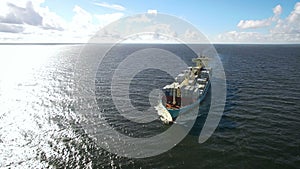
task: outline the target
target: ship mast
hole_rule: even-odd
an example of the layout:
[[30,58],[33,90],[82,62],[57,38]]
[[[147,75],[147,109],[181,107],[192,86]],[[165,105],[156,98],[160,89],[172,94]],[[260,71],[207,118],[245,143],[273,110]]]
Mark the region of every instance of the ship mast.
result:
[[173,95],[173,105],[177,104],[176,103],[175,96],[176,93],[175,88],[175,84],[174,82]]

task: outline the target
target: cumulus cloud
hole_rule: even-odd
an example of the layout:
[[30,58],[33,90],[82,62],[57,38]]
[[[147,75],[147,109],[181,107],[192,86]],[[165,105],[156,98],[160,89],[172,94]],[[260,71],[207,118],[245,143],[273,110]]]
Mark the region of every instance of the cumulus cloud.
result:
[[158,10],[150,9],[146,12],[149,14],[157,15],[158,12],[156,11]]
[[[297,2],[294,7],[294,8],[286,18],[282,19],[280,17],[283,9],[282,9],[281,5],[278,5],[273,8],[274,15],[270,18],[259,20],[242,20],[238,23],[237,27],[243,30],[241,31],[236,30],[223,33],[213,40],[217,42],[234,42],[238,43],[243,42],[248,43],[246,42],[265,43],[300,43],[300,2]],[[268,27],[267,33],[258,32],[254,31],[245,31],[245,29],[256,28],[265,28]]]
[[117,10],[122,11],[126,10],[126,8],[120,5],[116,4],[109,4],[105,2],[99,3],[95,2],[94,4],[98,6],[107,8]]
[[[117,22],[110,25],[104,29],[100,30],[97,34],[97,36],[93,37],[92,41],[99,43],[113,43],[121,41],[125,43],[176,43],[180,42],[191,43],[207,43],[207,39],[198,31],[192,26],[183,21],[181,21],[175,17],[168,17],[160,14],[154,15],[147,13],[146,14],[142,14],[124,18],[121,22]],[[179,27],[178,25],[183,25]]]
[[238,23],[237,27],[241,29],[257,28],[260,28],[270,26],[272,22],[270,19],[267,19],[263,20],[242,20]]
[[0,32],[15,33],[19,33],[24,31],[24,28],[22,26],[16,25],[11,25],[0,23]]
[[[76,4],[73,9],[73,16],[71,21],[67,21],[48,8],[47,6],[43,7],[44,0],[32,0],[28,1],[12,0],[0,0],[0,41],[3,42],[38,42],[36,43],[45,42],[85,42],[92,36],[102,27],[122,17],[124,14],[120,12],[101,15],[90,13]],[[113,5],[117,9],[122,10],[124,9]]]
[[237,25],[238,28],[243,29],[248,29],[252,28],[253,29],[267,27],[271,25],[273,23],[277,21],[279,16],[282,12],[282,8],[281,5],[277,5],[277,6],[273,8],[273,13],[275,14],[271,17],[266,19],[258,20],[241,20]]
[[186,41],[189,42],[198,40],[199,35],[200,36],[197,31],[194,31],[190,29],[187,29],[184,34],[183,36]]
[[151,22],[151,20],[147,15],[143,14],[141,16],[140,14],[137,18],[136,16],[134,17],[129,18],[128,21],[130,23],[141,23],[142,22],[147,23]]
[[[26,30],[26,25],[38,26],[39,27],[44,29],[63,30],[65,25],[65,21],[60,17],[53,12],[51,12],[47,7],[43,8],[39,6],[43,1],[39,0],[31,1],[29,1],[25,3],[20,3],[20,1],[16,1],[12,0],[13,1],[9,2],[5,0],[7,2],[2,1],[0,15],[0,23],[5,24],[6,30],[7,30],[9,26],[13,30],[19,30],[15,32],[18,33],[22,32]],[[16,24],[18,25],[16,28]]]
[[274,9],[273,7],[273,13],[276,15],[280,15],[282,13],[282,9],[281,5],[277,5]]
[[75,5],[74,9],[73,7],[73,12],[75,12],[75,14],[72,19],[72,26],[74,26],[78,28],[87,28],[92,22],[92,15],[88,12],[79,6],[77,5]]
[[278,21],[275,27],[270,30],[272,34],[284,34],[282,33],[289,34],[299,34],[300,32],[300,2],[299,2],[295,4],[293,11],[289,14],[287,18],[283,19]]
[[287,19],[288,22],[290,23],[294,23],[298,21],[299,21],[300,17],[299,19],[300,15],[300,2],[296,3],[296,4],[293,11],[291,12]]
[[264,42],[268,41],[268,36],[257,32],[244,32],[234,31],[231,31],[218,35],[218,41],[223,42],[236,42],[240,43],[255,42]]
[[7,4],[8,7],[10,12],[5,16],[0,17],[0,22],[2,23],[21,24],[25,23],[26,24],[38,26],[36,25],[42,25],[42,21],[43,19],[33,8],[32,2],[30,1],[28,1],[25,8],[20,7],[10,3]]
[[48,7],[44,7],[46,8],[39,8],[38,10],[39,14],[43,17],[43,23],[42,25],[43,29],[50,30],[55,30],[62,31],[66,29],[67,27],[67,22],[61,17],[54,12],[50,11]]

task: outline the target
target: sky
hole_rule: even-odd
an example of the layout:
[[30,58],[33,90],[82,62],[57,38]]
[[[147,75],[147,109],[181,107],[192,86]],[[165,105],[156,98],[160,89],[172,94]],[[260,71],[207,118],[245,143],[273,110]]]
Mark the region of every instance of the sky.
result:
[[274,0],[270,1],[256,0],[221,0],[217,1],[207,0],[187,0],[183,1],[165,0],[154,0],[150,1],[132,0],[37,0],[0,0],[0,43],[70,43],[74,42],[79,43],[86,43],[98,30],[103,28],[110,23],[129,16],[144,13],[148,13],[155,14],[160,13],[174,16],[186,21],[194,26],[213,43],[300,43],[300,1],[292,0]]

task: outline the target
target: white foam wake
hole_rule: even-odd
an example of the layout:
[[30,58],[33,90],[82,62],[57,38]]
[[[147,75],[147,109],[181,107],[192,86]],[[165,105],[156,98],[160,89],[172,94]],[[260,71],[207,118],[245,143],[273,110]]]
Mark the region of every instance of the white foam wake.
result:
[[172,122],[173,122],[172,118],[170,114],[167,109],[163,106],[161,100],[156,107],[155,105],[155,109],[156,109],[159,116],[160,120],[166,124],[168,124]]

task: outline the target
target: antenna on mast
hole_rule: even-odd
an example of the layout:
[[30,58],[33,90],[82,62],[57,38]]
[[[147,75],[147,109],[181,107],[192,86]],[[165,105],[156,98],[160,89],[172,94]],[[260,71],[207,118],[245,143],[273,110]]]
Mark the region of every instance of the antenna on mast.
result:
[[177,104],[176,103],[176,101],[175,96],[176,92],[175,89],[176,91],[175,84],[174,82],[173,95],[173,105]]

